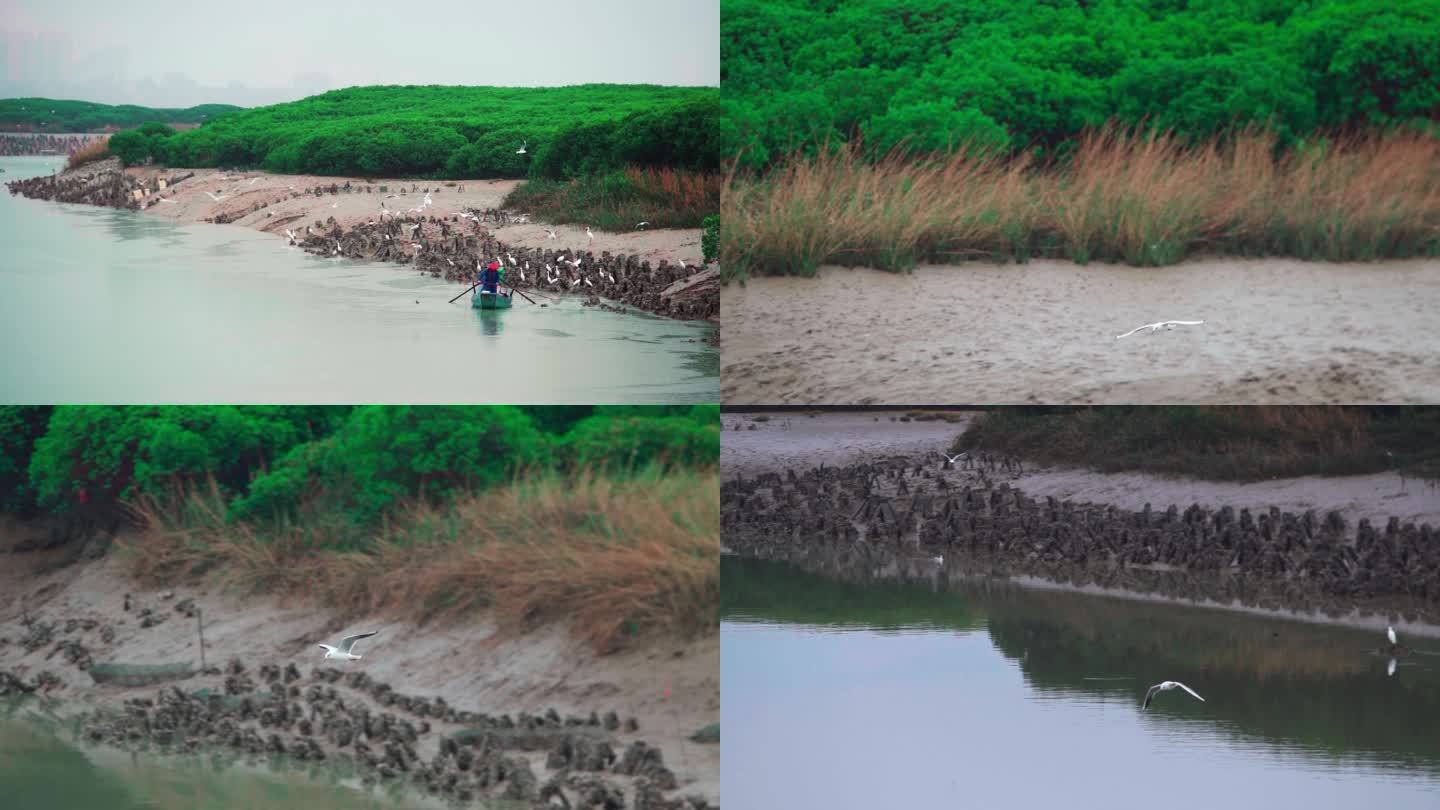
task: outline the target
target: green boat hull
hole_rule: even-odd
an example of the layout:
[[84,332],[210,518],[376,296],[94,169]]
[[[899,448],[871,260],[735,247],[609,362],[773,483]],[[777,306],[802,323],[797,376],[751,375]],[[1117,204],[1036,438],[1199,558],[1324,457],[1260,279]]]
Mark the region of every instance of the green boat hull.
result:
[[479,309],[502,309],[511,308],[513,301],[513,293],[510,295],[499,295],[478,293],[472,296],[472,307]]

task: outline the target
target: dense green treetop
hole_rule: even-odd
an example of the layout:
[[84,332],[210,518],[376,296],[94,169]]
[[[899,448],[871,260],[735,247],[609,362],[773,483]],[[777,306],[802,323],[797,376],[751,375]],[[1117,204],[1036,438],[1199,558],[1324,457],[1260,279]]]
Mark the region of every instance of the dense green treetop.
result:
[[660,166],[703,170],[719,168],[719,92],[715,88],[644,85],[583,85],[548,88],[424,86],[379,86],[347,88],[288,103],[255,108],[222,117],[205,126],[159,142],[148,156],[171,165],[261,168],[276,172],[391,177],[487,178],[541,176],[562,179],[625,165]]
[[936,152],[966,141],[984,148],[1037,148],[1047,154],[1062,152],[1080,131],[1112,120],[1174,130],[1188,137],[1210,136],[1244,123],[1268,124],[1287,141],[1315,130],[1440,121],[1440,2],[1421,0],[1043,0],[1030,3],[999,3],[992,0],[722,0],[722,141],[726,155],[744,150],[743,166],[760,169],[791,152],[861,138],[872,155],[897,147]]
[[32,97],[26,98],[0,99],[0,129],[22,129],[49,132],[97,132],[107,127],[132,128],[147,122],[205,124],[223,114],[243,109],[234,105],[208,104],[185,108],[154,108],[132,105],[110,105],[74,100],[62,100]]
[[147,496],[164,496],[175,488],[216,482],[236,517],[261,518],[288,513],[307,500],[323,504],[357,524],[371,523],[404,498],[445,499],[455,492],[484,490],[523,472],[577,473],[588,470],[621,473],[648,467],[712,467],[719,463],[719,410],[712,406],[60,406],[52,407],[0,406],[0,511],[22,514],[108,511]]

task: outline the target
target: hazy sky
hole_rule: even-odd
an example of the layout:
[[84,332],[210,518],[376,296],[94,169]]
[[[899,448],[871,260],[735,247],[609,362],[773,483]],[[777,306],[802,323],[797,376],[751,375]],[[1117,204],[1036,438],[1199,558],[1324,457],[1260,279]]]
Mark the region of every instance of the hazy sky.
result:
[[249,106],[289,100],[340,87],[371,84],[444,84],[546,86],[586,83],[641,83],[719,86],[719,0],[555,0],[500,2],[489,0],[379,0],[120,0],[0,0],[0,97],[41,96],[170,107],[212,102]]

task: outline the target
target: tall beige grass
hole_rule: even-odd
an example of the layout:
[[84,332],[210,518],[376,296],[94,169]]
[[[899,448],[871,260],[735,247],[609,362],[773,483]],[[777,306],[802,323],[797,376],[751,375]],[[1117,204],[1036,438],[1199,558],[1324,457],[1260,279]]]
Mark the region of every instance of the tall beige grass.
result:
[[71,153],[67,160],[66,171],[89,163],[107,158],[111,156],[108,146],[108,139],[102,139],[90,143]]
[[765,176],[729,174],[721,198],[721,260],[727,274],[813,274],[821,264],[863,265],[901,271],[921,262],[952,262],[968,259],[1025,261],[1034,256],[1120,262],[1144,266],[1171,264],[1195,253],[1293,256],[1305,259],[1358,260],[1440,254],[1440,139],[1412,132],[1339,138],[1277,154],[1275,137],[1257,130],[1193,146],[1167,133],[1145,135],[1109,128],[1085,134],[1064,164],[1035,166],[1026,158],[973,157],[962,151],[942,159],[917,159],[896,153],[874,162],[864,161],[857,148],[822,150],[818,157],[792,160]]
[[378,611],[423,621],[451,619],[489,608],[508,626],[518,631],[534,623],[564,620],[600,651],[613,650],[631,638],[657,632],[692,634],[717,626],[719,590],[719,517],[717,473],[674,472],[621,479],[587,474],[574,478],[547,477],[519,481],[506,488],[463,496],[442,507],[415,501],[387,523],[364,552],[327,551],[326,528],[314,523],[278,526],[227,522],[224,497],[214,485],[136,504],[134,510],[143,530],[120,544],[136,577],[151,582],[209,575],[245,593],[306,593],[325,606],[352,616]]

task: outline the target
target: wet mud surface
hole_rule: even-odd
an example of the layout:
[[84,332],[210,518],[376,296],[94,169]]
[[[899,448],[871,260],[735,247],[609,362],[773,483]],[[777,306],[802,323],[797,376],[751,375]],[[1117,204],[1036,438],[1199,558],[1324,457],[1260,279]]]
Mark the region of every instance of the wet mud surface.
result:
[[[1440,297],[1440,261],[1432,259],[1350,264],[1226,258],[1155,269],[1039,260],[1025,265],[924,266],[909,275],[825,267],[817,278],[757,278],[723,287],[722,402],[733,404],[1111,403],[1115,404],[1280,403],[1426,403],[1440,401],[1440,367],[1429,325]],[[1205,325],[1115,339],[1137,326],[1169,319],[1206,321]]]

